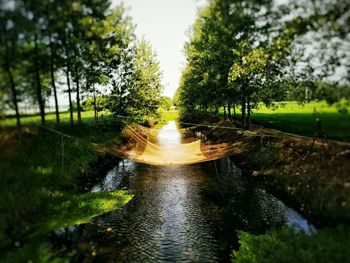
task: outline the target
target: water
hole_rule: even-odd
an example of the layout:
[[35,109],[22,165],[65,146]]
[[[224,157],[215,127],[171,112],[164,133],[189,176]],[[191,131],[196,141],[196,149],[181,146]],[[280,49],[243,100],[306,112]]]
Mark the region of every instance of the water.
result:
[[[123,188],[130,189],[135,196],[129,204],[121,210],[107,214],[97,218],[90,223],[56,232],[57,243],[65,244],[74,255],[72,262],[226,262],[230,261],[230,254],[233,249],[238,247],[237,230],[249,231],[255,233],[262,233],[269,229],[285,226],[289,226],[299,230],[313,232],[314,228],[296,212],[243,176],[240,171],[228,157],[221,160],[204,164],[186,166],[160,167],[138,164],[128,160],[124,160],[106,175],[105,179],[92,188],[92,192],[107,191]],[[170,122],[158,133],[158,142],[162,146],[181,143],[181,136],[177,130],[175,122]]]

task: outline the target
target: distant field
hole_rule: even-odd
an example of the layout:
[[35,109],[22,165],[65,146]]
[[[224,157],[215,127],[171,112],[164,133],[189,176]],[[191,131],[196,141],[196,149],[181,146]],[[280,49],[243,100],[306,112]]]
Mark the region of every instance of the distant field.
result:
[[[35,116],[31,116],[21,117],[21,124],[25,126],[40,125],[40,116],[38,115],[33,115]],[[86,112],[82,112],[82,121],[85,123],[89,123],[94,121],[94,112],[92,111],[88,111]],[[0,127],[3,126],[15,126],[16,124],[16,120],[14,117],[10,117],[12,118],[0,119]],[[64,112],[60,113],[60,119],[62,123],[68,123],[70,120],[70,116],[69,112]],[[48,124],[54,124],[56,121],[56,117],[55,113],[50,113],[46,115],[46,120]],[[77,113],[74,113],[74,121],[77,122]],[[101,113],[100,113],[99,114],[100,119],[102,115]]]
[[[263,105],[258,109],[254,109],[252,115],[252,122],[266,127],[297,134],[309,136],[320,136],[320,132],[316,123],[316,118],[320,119],[322,131],[327,138],[330,139],[350,141],[350,109],[348,114],[341,114],[335,106],[330,106],[325,102],[311,102],[303,105],[296,102],[285,102],[281,103],[276,103],[275,107],[267,108]],[[40,116],[29,116],[27,117],[22,117],[21,122],[23,126],[40,125]],[[178,115],[178,111],[169,111],[163,113],[162,118],[164,121],[177,119]],[[93,123],[94,111],[89,111],[87,112],[82,112],[82,118],[84,123]],[[15,126],[16,122],[15,118],[8,118],[4,119],[0,119],[0,126]],[[69,112],[60,113],[61,123],[69,123]],[[51,113],[46,115],[47,124],[55,124],[55,113]],[[74,112],[74,120],[77,121],[77,116]],[[99,114],[101,120],[102,113]],[[313,112],[316,108],[316,114]],[[109,116],[109,114],[105,114],[105,116]]]
[[[41,120],[39,115],[29,116],[21,117],[21,124],[24,126],[33,126],[41,124]],[[161,115],[162,120],[161,124],[163,124],[170,120],[176,120],[179,115],[178,111],[174,110],[170,111],[164,111]],[[82,119],[83,123],[89,124],[94,122],[94,111],[88,111],[86,112],[82,112]],[[0,119],[0,127],[14,127],[16,124],[16,119],[13,117],[8,117],[10,118]],[[56,124],[56,117],[55,113],[50,113],[46,115],[46,121],[48,125]],[[63,123],[68,124],[70,120],[70,116],[69,112],[60,112],[60,121]],[[99,122],[105,117],[109,118],[112,115],[108,112],[103,112],[105,113],[99,112]],[[74,113],[74,122],[77,122],[77,113]]]
[[172,120],[176,120],[179,116],[179,112],[175,110],[170,110],[172,111],[165,111],[163,112],[161,117],[163,121],[164,120],[167,121]]
[[[252,119],[254,123],[262,125],[269,128],[272,128],[287,132],[310,136],[320,136],[320,133],[316,123],[316,118],[320,119],[321,128],[324,134],[328,139],[343,140],[350,141],[350,108],[348,114],[340,114],[335,106],[330,106],[325,102],[321,102],[312,102],[302,105],[296,102],[288,102],[276,104],[277,108],[275,109],[270,109],[263,106],[257,110],[253,110]],[[313,113],[315,109],[317,113]]]

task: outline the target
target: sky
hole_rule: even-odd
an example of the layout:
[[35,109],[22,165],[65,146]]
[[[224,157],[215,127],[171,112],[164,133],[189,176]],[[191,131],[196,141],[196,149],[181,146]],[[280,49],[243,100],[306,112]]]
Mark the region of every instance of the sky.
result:
[[[139,37],[143,37],[150,42],[157,55],[163,75],[164,95],[172,97],[178,87],[182,69],[185,61],[183,53],[183,48],[187,39],[186,32],[194,23],[196,16],[198,7],[207,1],[203,0],[123,0],[124,4],[130,8],[128,14],[133,18],[133,22],[137,24],[136,33]],[[120,3],[120,0],[113,0],[113,6]]]

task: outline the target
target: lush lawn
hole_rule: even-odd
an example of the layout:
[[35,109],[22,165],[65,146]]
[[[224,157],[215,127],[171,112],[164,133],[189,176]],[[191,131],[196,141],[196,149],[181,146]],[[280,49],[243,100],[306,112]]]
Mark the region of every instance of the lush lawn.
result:
[[[89,179],[91,163],[96,162],[101,157],[101,153],[96,152],[90,143],[91,142],[107,145],[113,140],[118,139],[120,133],[118,123],[101,124],[98,128],[89,124],[89,118],[93,113],[88,112],[83,114],[83,125],[70,127],[69,122],[69,114],[61,114],[62,118],[61,132],[74,136],[74,138],[62,137],[57,134],[31,126],[40,123],[40,116],[22,118],[22,122],[26,127],[23,131],[20,139],[14,139],[14,128],[8,127],[0,130],[0,172],[1,176],[0,187],[0,261],[11,262],[48,262],[47,257],[55,257],[54,252],[44,238],[55,229],[83,223],[98,215],[118,209],[130,200],[131,196],[124,191],[118,191],[106,193],[83,193],[81,183]],[[48,116],[48,125],[55,124],[55,115]],[[7,126],[12,126],[16,124],[13,119],[5,120]]]
[[[350,113],[345,114],[339,113],[337,108],[334,106],[330,106],[325,102],[312,102],[302,105],[296,102],[276,103],[277,108],[267,108],[262,105],[259,109],[253,110],[252,119],[254,123],[262,125],[266,127],[280,130],[286,132],[310,136],[322,136],[322,132],[327,139],[343,140],[350,141]],[[318,117],[320,121],[321,132],[316,121]]]
[[166,120],[167,121],[171,120],[175,120],[179,118],[179,112],[175,110],[173,111],[167,111],[163,112],[162,117],[161,115],[162,120]]
[[[27,116],[21,117],[21,124],[25,126],[29,126],[38,125],[40,124],[40,115],[34,115],[32,116]],[[86,112],[82,112],[82,121],[85,123],[89,123],[87,124],[93,123],[94,119],[94,112],[92,111],[88,111]],[[14,117],[10,117],[12,118],[0,119],[0,127],[6,127],[15,126],[16,124],[16,120]],[[62,123],[69,123],[70,119],[70,113],[68,112],[61,112],[60,115],[60,119]],[[50,113],[46,115],[46,120],[48,124],[54,124],[56,121],[56,117],[55,113]],[[100,121],[107,117],[107,119],[110,115],[110,113],[106,112],[104,113],[99,113],[99,119]],[[74,121],[77,122],[77,113],[75,112],[73,116],[74,116]]]

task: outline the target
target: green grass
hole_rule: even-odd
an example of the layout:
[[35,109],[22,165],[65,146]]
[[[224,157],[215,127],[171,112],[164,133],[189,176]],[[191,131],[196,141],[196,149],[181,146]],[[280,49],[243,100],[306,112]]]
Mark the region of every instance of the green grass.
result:
[[[40,124],[40,115],[34,115],[32,116],[25,116],[21,117],[21,124],[25,126],[29,126],[38,125]],[[87,111],[85,112],[81,112],[82,115],[82,119],[83,123],[89,124],[93,123],[94,119],[94,111]],[[8,117],[10,118],[0,119],[0,127],[14,127],[16,124],[16,119],[13,117]],[[68,112],[61,112],[60,115],[60,120],[63,124],[65,123],[69,123],[70,119],[70,113]],[[55,124],[56,122],[56,117],[55,113],[50,113],[46,115],[46,120],[48,124]],[[77,122],[77,114],[78,113],[74,112],[73,117],[76,124]],[[108,118],[110,115],[110,113],[106,112],[103,115]],[[98,116],[102,116],[102,112],[101,114],[100,112]],[[100,121],[102,119],[104,119],[100,117]]]
[[292,263],[296,262],[305,263],[324,263],[333,262],[337,263],[350,262],[350,231],[349,227],[339,226],[333,229],[324,229],[320,230],[315,234],[310,235],[303,232],[296,233],[290,229],[276,230],[263,235],[255,235],[244,232],[239,232],[240,250],[232,252],[232,262],[239,263],[273,263],[277,262]]
[[95,217],[120,208],[125,204],[130,201],[132,196],[125,191],[119,190],[118,191],[110,192],[92,193],[78,194],[56,193],[57,196],[54,201],[55,203],[52,208],[51,215],[40,223],[40,226],[34,233],[30,235],[31,237],[42,236],[54,230],[62,227],[66,227],[83,224],[88,222]]
[[[275,107],[268,108],[263,105],[260,105],[259,109],[253,109],[252,118],[253,123],[261,125],[265,127],[280,130],[285,132],[308,136],[315,136],[319,137],[323,135],[329,139],[350,141],[350,113],[345,114],[339,113],[336,106],[330,106],[324,101],[319,102],[312,102],[304,104],[300,104],[297,102],[289,102],[275,103]],[[316,118],[319,118],[321,126],[321,132],[316,122]]]
[[179,116],[179,112],[177,111],[165,111],[164,113],[163,111],[162,117],[161,115],[162,120],[168,121],[173,120],[177,120]]
[[160,120],[155,127],[155,128],[159,128],[164,125],[168,123],[168,121],[177,120],[179,117],[179,112],[175,110],[171,111],[165,111],[161,112]]
[[[97,161],[101,154],[96,152],[89,142],[95,142],[100,144],[107,145],[113,140],[119,138],[118,123],[109,124],[96,127],[85,122],[80,126],[70,127],[68,119],[62,122],[60,131],[81,139],[63,137],[63,152],[62,148],[62,136],[48,131],[33,127],[23,133],[20,140],[11,145],[14,150],[5,149],[7,153],[6,162],[0,163],[0,172],[1,176],[0,187],[0,258],[7,262],[26,262],[30,260],[37,262],[46,262],[45,258],[55,256],[49,245],[44,238],[54,229],[87,222],[94,217],[119,208],[130,200],[131,196],[122,190],[108,193],[82,193],[77,186],[78,178],[80,182],[89,174],[90,164]],[[39,117],[28,117],[26,120],[28,125],[39,120]],[[11,128],[7,128],[0,132],[4,134],[11,132]],[[12,125],[10,121],[7,125]]]
[[[272,128],[287,132],[310,136],[320,136],[323,134],[327,139],[343,140],[350,141],[350,114],[343,114],[338,112],[336,107],[327,105],[326,102],[311,102],[302,106],[296,102],[289,102],[278,105],[280,108],[274,110],[263,107],[253,112],[252,117],[253,122],[264,126],[268,128]],[[321,131],[316,122],[316,118],[320,119]]]

